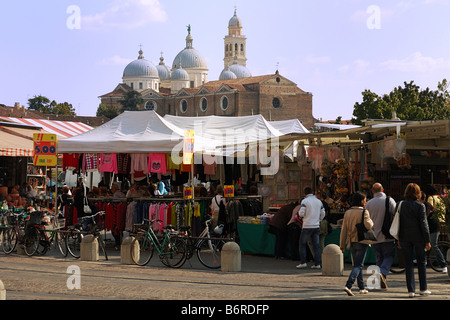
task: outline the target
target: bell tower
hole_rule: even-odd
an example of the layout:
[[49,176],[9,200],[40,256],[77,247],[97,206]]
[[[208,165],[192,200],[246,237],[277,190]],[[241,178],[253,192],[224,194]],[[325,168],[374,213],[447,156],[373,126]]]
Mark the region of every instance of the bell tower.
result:
[[241,20],[237,16],[235,7],[234,16],[229,20],[228,31],[228,35],[225,36],[224,41],[224,69],[228,66],[230,61],[237,61],[237,64],[244,66],[246,66],[246,60],[247,62],[246,53],[246,37],[242,33],[242,24]]

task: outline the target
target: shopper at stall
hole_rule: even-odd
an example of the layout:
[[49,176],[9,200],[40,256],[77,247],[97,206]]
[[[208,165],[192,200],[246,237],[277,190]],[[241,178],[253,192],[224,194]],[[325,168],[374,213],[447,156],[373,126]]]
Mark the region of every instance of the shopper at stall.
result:
[[325,210],[321,200],[317,199],[310,187],[306,187],[304,190],[305,198],[302,200],[298,214],[299,217],[302,218],[303,224],[299,242],[300,264],[295,267],[300,268],[307,268],[306,258],[307,242],[311,239],[313,246],[314,264],[311,268],[321,269],[321,254],[319,238],[320,230],[320,223],[325,216]]
[[368,247],[368,242],[364,240],[359,242],[358,239],[358,234],[356,224],[361,222],[362,216],[364,211],[364,225],[367,229],[371,229],[373,226],[373,221],[371,220],[369,211],[364,208],[366,201],[366,195],[359,191],[353,194],[351,203],[352,207],[346,211],[344,215],[340,239],[340,247],[343,252],[349,247],[353,263],[352,269],[345,286],[344,291],[350,296],[354,296],[354,295],[351,289],[356,279],[357,280],[357,284],[361,294],[369,293],[365,288],[365,284],[363,280],[363,274],[364,262]]
[[432,185],[427,185],[422,193],[421,202],[425,205],[426,209],[427,220],[429,228],[431,243],[431,245],[435,252],[439,263],[443,273],[447,274],[447,263],[438,245],[438,241],[440,232],[440,222],[434,214],[435,209],[441,200],[437,195],[436,189]]
[[[223,186],[219,185],[218,185],[216,189],[216,194],[214,197],[211,202],[212,218],[212,225],[213,227],[217,226],[217,225],[219,221],[223,217],[219,217],[220,209],[220,205],[221,201],[226,207],[226,200],[224,197],[224,193]],[[222,221],[220,222],[224,222],[226,221]]]
[[125,198],[125,194],[121,191],[120,191],[119,187],[116,183],[112,183],[110,191],[111,189],[112,198]]
[[[381,288],[387,288],[387,284],[386,279],[388,275],[395,256],[395,243],[393,238],[389,234],[389,230],[391,219],[394,216],[396,203],[394,199],[385,195],[383,186],[379,183],[374,183],[372,187],[373,198],[368,201],[365,207],[370,213],[370,217],[373,222],[373,229],[377,238],[377,242],[373,246],[376,258],[376,264],[380,269],[380,282]],[[386,221],[386,226],[384,229],[383,227]]]
[[286,205],[285,205],[278,210],[270,221],[269,224],[269,232],[275,234],[275,242],[274,255],[276,259],[286,259],[286,246],[288,233],[287,228],[288,223],[291,218],[293,209],[295,208],[298,203],[291,203]]
[[420,203],[421,193],[420,187],[417,184],[411,183],[406,186],[404,194],[405,199],[402,203],[400,213],[399,242],[399,246],[404,254],[406,270],[405,271],[407,287],[409,294],[411,298],[415,296],[414,263],[413,260],[416,259],[418,271],[421,295],[428,295],[432,293],[427,289],[426,262],[425,252],[431,249],[429,228],[427,222],[425,208],[424,204]]

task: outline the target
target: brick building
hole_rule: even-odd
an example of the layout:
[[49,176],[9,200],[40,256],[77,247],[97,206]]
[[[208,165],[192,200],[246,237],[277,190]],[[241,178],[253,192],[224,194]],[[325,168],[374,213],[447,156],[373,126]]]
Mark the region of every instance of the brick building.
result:
[[[217,81],[208,81],[208,71],[205,60],[199,51],[194,49],[190,26],[186,40],[186,47],[176,56],[170,69],[166,66],[162,56],[158,66],[154,66],[151,62],[144,59],[142,49],[139,53],[138,59],[132,62],[125,68],[122,81],[112,92],[100,96],[101,104],[121,107],[119,102],[127,91],[135,90],[141,93],[144,102],[140,109],[154,110],[162,116],[166,114],[182,116],[205,116],[209,115],[226,116],[242,116],[256,114],[260,114],[269,120],[283,120],[297,118],[302,121],[306,128],[311,128],[316,121],[312,114],[312,94],[301,90],[295,83],[281,75],[278,71],[269,75],[253,76],[246,66],[246,38],[242,33],[242,22],[237,16],[235,10],[234,16],[229,20],[228,33],[224,40],[224,68]],[[229,64],[232,57],[233,63]]]

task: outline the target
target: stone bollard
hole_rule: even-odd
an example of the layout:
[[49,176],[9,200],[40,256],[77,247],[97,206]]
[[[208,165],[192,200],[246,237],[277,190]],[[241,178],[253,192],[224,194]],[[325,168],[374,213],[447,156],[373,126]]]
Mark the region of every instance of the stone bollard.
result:
[[328,244],[324,249],[322,255],[322,275],[329,276],[343,276],[344,266],[343,254],[339,247],[335,244]]
[[0,300],[6,300],[6,290],[2,281],[0,279]]
[[81,243],[80,254],[80,260],[85,261],[98,261],[99,259],[99,248],[98,241],[95,237],[94,235],[88,235],[84,236]]
[[[131,250],[136,250],[135,251],[134,253],[136,258],[139,253],[139,245],[138,241],[134,242],[135,237],[126,236],[128,237],[123,238],[121,246],[121,260],[120,260],[122,264],[134,264],[134,263],[133,259],[132,261]],[[133,244],[133,249],[131,247]]]
[[20,242],[19,243],[18,242],[16,247],[17,251],[17,254],[20,255],[26,255],[25,248],[24,244]]
[[234,242],[226,242],[223,246],[221,253],[221,271],[226,272],[241,272],[241,253],[240,248],[238,244]]

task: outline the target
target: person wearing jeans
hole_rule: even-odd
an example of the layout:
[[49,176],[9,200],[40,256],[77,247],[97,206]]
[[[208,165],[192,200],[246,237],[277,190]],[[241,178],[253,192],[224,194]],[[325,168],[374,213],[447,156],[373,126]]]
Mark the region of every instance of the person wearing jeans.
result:
[[359,191],[352,195],[352,207],[346,211],[344,215],[340,238],[340,249],[344,252],[347,246],[350,250],[353,263],[352,269],[345,286],[344,291],[350,296],[355,296],[351,290],[351,289],[356,279],[357,280],[357,284],[361,294],[369,293],[365,288],[365,284],[363,280],[363,272],[364,262],[368,247],[369,241],[364,240],[362,241],[358,241],[358,234],[356,224],[360,223],[363,217],[364,226],[368,229],[373,228],[373,221],[371,220],[369,211],[364,208],[366,201],[366,195]]
[[302,230],[300,235],[299,244],[300,263],[297,268],[307,268],[306,257],[306,249],[309,238],[312,240],[313,246],[314,265],[310,268],[321,268],[321,254],[319,237],[320,231],[320,222],[325,218],[325,210],[321,200],[319,200],[312,192],[312,190],[309,186],[304,189],[305,198],[301,201],[300,208],[298,212],[298,216],[302,221]]

